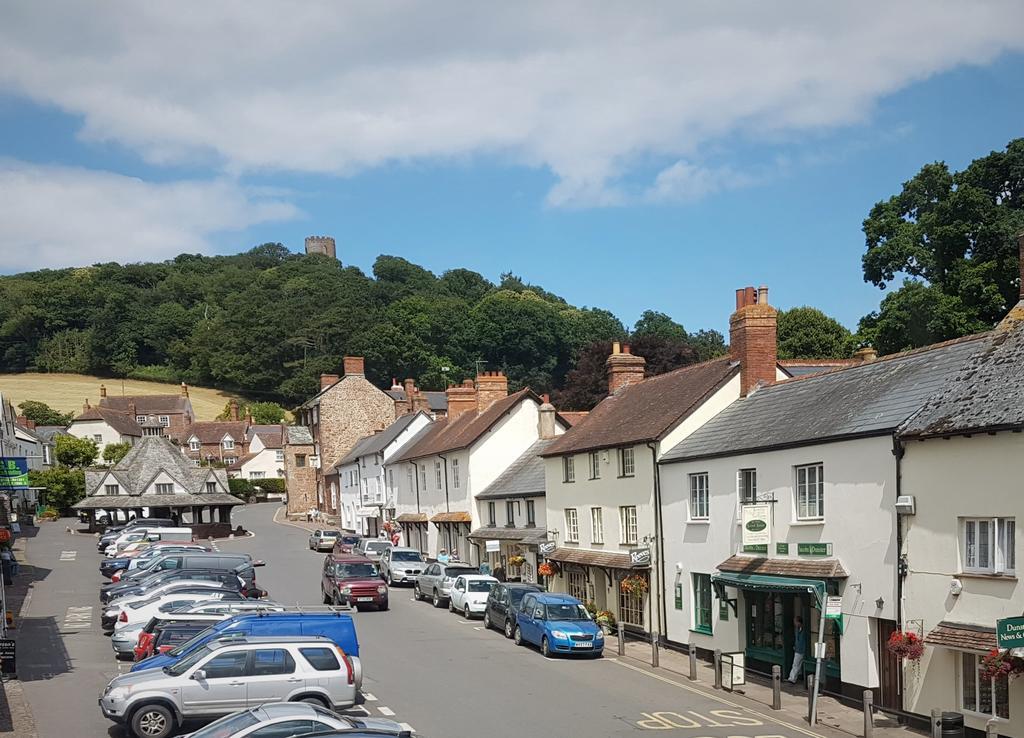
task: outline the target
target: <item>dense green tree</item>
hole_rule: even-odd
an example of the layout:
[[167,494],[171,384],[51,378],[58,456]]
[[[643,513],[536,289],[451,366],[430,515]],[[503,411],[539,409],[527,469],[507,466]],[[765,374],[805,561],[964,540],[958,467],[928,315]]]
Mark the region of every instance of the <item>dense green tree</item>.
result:
[[863,259],[864,279],[883,289],[902,276],[910,276],[896,292],[884,299],[878,311],[863,319],[860,332],[878,343],[875,348],[884,353],[922,345],[995,324],[1017,299],[1019,271],[1015,236],[1024,226],[1024,139],[1015,139],[1005,148],[973,161],[962,171],[952,173],[943,161],[929,164],[903,185],[899,194],[875,204],[863,225],[867,249]]
[[31,486],[45,489],[44,500],[46,504],[60,510],[66,510],[85,497],[85,475],[83,469],[64,466],[56,466],[46,470],[32,470],[28,473]]
[[633,336],[650,336],[684,342],[687,338],[687,333],[683,326],[673,321],[671,317],[664,313],[652,310],[645,310],[633,329]]
[[74,413],[62,413],[52,408],[45,403],[39,401],[27,400],[17,404],[20,410],[22,415],[37,425],[57,426],[66,427],[74,417]]
[[703,329],[689,335],[688,342],[693,346],[697,353],[699,361],[706,361],[724,355],[728,351],[723,335],[718,331],[711,329]]
[[254,423],[264,425],[279,424],[284,422],[286,415],[285,410],[278,403],[265,401],[250,403],[246,409],[248,414],[252,416]]
[[851,355],[855,347],[855,341],[850,331],[837,321],[816,308],[804,306],[778,312],[778,358],[783,359],[813,359],[846,358]]
[[106,465],[115,465],[124,458],[131,449],[131,444],[127,442],[113,443],[105,445],[102,455],[102,458]]
[[96,442],[91,439],[78,438],[70,435],[60,435],[55,439],[54,454],[56,462],[64,467],[81,468],[88,467],[94,463],[97,457],[98,449]]

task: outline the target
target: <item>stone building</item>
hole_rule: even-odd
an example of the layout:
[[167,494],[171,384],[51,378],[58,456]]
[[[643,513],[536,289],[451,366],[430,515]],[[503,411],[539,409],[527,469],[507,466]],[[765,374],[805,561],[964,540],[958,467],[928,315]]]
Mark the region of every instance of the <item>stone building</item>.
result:
[[134,418],[137,423],[145,429],[145,435],[161,435],[178,438],[195,420],[195,414],[190,401],[187,384],[181,383],[179,395],[168,394],[162,395],[108,396],[106,387],[101,384],[99,407],[128,414]]
[[317,507],[317,469],[311,463],[315,455],[315,446],[313,437],[308,428],[301,426],[285,426],[284,459],[284,472],[286,480],[287,514],[293,517],[302,517],[309,509]]
[[324,236],[309,236],[305,238],[305,252],[307,255],[316,254],[328,256],[331,258],[336,258],[336,246],[334,237]]

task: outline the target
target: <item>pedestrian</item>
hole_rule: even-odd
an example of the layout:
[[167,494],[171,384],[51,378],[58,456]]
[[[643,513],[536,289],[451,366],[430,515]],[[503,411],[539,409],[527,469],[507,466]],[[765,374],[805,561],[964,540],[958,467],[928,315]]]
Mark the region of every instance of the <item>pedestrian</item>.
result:
[[801,616],[797,615],[794,619],[795,632],[794,637],[794,655],[792,667],[789,677],[787,681],[792,684],[796,684],[797,680],[801,674],[806,648],[806,635],[803,625],[803,621]]
[[500,582],[506,582],[506,572],[502,564],[499,563],[494,569],[492,575]]
[[448,564],[450,560],[447,550],[442,548],[439,553],[437,557],[437,561],[442,564]]

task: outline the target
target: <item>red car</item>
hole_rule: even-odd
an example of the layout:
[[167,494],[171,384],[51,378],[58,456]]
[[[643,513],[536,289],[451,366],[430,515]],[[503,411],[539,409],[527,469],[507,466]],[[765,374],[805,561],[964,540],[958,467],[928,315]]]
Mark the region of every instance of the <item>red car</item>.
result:
[[388,588],[381,579],[378,564],[360,555],[333,553],[325,557],[322,574],[322,596],[324,604],[348,605],[361,609],[367,606],[373,606],[380,610],[388,610]]
[[361,538],[359,535],[343,533],[337,538],[332,551],[333,554],[350,554],[355,552],[355,547],[359,542]]

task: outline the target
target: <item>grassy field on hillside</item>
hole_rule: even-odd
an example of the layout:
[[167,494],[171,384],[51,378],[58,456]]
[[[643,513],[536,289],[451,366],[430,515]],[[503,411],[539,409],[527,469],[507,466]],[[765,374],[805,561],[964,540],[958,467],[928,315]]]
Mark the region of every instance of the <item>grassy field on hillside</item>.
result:
[[[179,394],[180,385],[125,379],[105,379],[86,375],[68,374],[22,373],[18,374],[0,374],[0,392],[17,407],[18,403],[28,399],[41,401],[63,412],[81,412],[86,399],[93,405],[99,404],[100,384],[106,385],[108,396],[156,394]],[[189,386],[189,396],[198,420],[212,420],[222,412],[230,395],[216,390]]]

